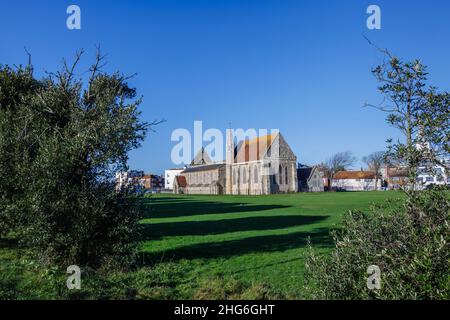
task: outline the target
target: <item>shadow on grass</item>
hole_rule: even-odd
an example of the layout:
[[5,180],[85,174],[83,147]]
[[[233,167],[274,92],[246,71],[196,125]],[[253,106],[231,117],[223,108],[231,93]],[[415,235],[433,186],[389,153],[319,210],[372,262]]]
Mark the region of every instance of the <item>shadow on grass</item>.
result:
[[315,247],[330,247],[333,245],[328,228],[321,228],[311,232],[296,232],[288,234],[259,236],[235,240],[189,245],[169,250],[164,252],[148,253],[144,253],[146,263],[153,263],[157,261],[165,260],[174,261],[182,259],[202,259],[225,258],[253,253],[272,252],[281,252],[292,249],[306,247],[308,238],[310,238]]
[[15,249],[19,247],[19,243],[17,239],[11,238],[0,238],[0,248],[9,249]]
[[246,231],[271,230],[282,229],[295,226],[318,223],[328,218],[327,216],[311,216],[292,215],[288,216],[269,216],[247,217],[236,219],[232,219],[213,221],[195,221],[149,224],[143,224],[142,239],[144,241],[155,240],[170,236],[206,235],[214,235],[233,232]]
[[198,201],[187,198],[166,198],[162,199],[152,198],[148,200],[146,199],[143,204],[143,208],[145,212],[143,218],[162,218],[185,217],[197,215],[228,213],[250,212],[289,208],[291,206],[281,205],[252,205],[244,203],[228,203],[213,201]]
[[270,263],[268,263],[254,267],[242,268],[243,269],[233,270],[232,272],[233,274],[242,273],[250,271],[254,271],[256,270],[268,268],[277,266],[294,262],[296,262],[300,261],[304,259],[303,257],[295,257],[297,258],[287,259],[283,259],[283,260]]

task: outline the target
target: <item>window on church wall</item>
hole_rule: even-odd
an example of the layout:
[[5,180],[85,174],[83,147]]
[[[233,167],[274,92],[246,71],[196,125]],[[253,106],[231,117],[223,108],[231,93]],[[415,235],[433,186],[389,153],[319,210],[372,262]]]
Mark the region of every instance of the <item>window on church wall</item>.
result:
[[285,183],[288,184],[288,167],[285,167]]
[[283,173],[281,164],[279,167],[278,177],[278,181],[281,186],[283,183]]
[[242,181],[244,185],[246,182],[246,168],[244,167],[242,171]]
[[258,182],[258,169],[256,165],[254,168],[254,183],[257,184]]
[[274,174],[270,176],[271,178],[271,180],[272,184],[276,184],[276,177]]

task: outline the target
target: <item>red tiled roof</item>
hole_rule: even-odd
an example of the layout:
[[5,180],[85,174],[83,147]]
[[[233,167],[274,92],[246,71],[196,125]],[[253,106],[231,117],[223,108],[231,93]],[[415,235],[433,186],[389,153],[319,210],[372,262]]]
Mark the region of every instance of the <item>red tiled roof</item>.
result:
[[338,171],[333,177],[334,180],[338,180],[357,179],[375,179],[376,177],[375,173],[370,171]]
[[408,177],[408,173],[406,169],[402,169],[392,168],[393,169],[389,169],[388,174],[389,177]]
[[175,177],[177,185],[180,187],[186,187],[187,185],[186,177],[184,176],[177,176]]
[[247,140],[242,143],[237,153],[236,158],[236,163],[244,162],[261,160],[266,153],[269,148],[272,144],[276,136],[276,135],[272,134],[270,135],[263,136],[251,140]]

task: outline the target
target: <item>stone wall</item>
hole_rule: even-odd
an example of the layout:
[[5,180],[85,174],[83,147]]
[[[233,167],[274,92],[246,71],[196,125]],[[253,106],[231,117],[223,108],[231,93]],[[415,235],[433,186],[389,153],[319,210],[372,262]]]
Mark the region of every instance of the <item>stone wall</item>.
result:
[[184,173],[183,174],[186,178],[187,186],[184,192],[186,194],[224,194],[225,190],[225,165],[217,169]]

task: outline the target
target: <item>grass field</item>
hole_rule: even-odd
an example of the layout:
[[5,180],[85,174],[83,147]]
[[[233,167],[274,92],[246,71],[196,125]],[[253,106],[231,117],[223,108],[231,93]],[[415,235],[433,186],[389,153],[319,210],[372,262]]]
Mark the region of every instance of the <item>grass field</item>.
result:
[[[185,196],[159,195],[146,198],[146,216],[142,221],[143,231],[141,242],[141,267],[135,271],[113,273],[102,276],[88,276],[84,278],[83,291],[77,297],[88,298],[198,299],[207,298],[211,299],[238,298],[248,299],[265,298],[302,298],[302,286],[304,267],[304,254],[309,236],[314,246],[325,252],[329,251],[332,245],[329,233],[331,228],[338,227],[343,213],[350,209],[367,210],[372,203],[383,203],[389,198],[399,198],[402,194],[395,192],[363,192],[359,193],[330,193],[278,195],[251,197],[247,196]],[[48,299],[61,298],[61,290],[65,285],[65,271],[43,271],[26,258],[23,250],[15,248],[15,241],[0,241],[0,298],[43,298]],[[60,274],[53,283],[49,281],[54,273]]]
[[332,244],[329,235],[330,228],[338,227],[342,214],[350,209],[368,209],[371,203],[382,203],[388,198],[400,197],[399,193],[372,192],[368,193],[330,193],[277,195],[253,197],[243,196],[156,196],[149,200],[150,205],[147,218],[142,221],[145,227],[142,249],[145,253],[145,259],[153,261],[189,263],[193,267],[184,280],[197,282],[202,278],[206,282],[220,277],[226,283],[228,279],[233,279],[249,284],[264,284],[288,297],[298,297],[301,291],[304,264],[303,257],[309,236],[314,247],[327,251]]

